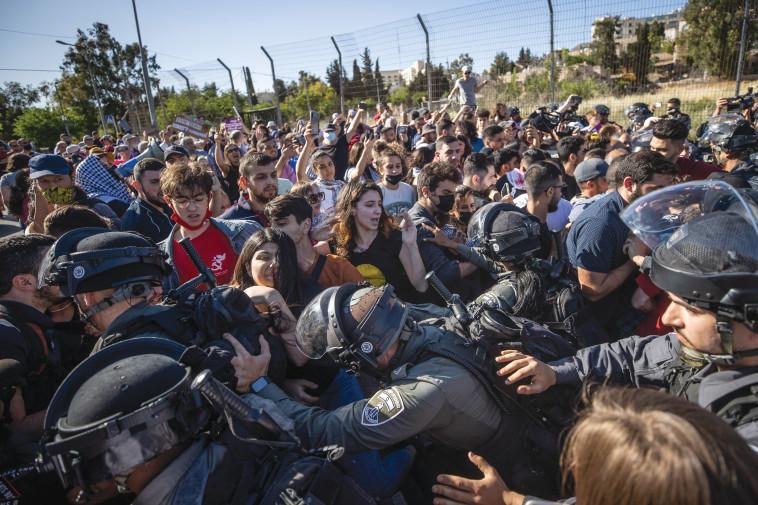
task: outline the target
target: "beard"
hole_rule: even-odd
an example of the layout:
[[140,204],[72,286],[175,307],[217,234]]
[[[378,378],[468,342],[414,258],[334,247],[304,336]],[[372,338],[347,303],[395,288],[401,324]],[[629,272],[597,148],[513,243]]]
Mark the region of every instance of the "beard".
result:
[[50,307],[63,303],[70,298],[61,296],[59,288],[56,286],[44,286],[37,290],[33,295],[35,302],[39,304],[40,307],[44,307],[46,311]]
[[263,193],[259,193],[250,188],[249,193],[250,197],[257,202],[264,205],[268,203],[278,196],[276,190],[272,196],[267,196]]
[[635,188],[635,192],[630,193],[629,199],[626,205],[630,204],[640,197],[644,195],[642,195],[641,186],[639,185]]
[[153,205],[160,208],[164,208],[166,205],[165,201],[162,196],[158,195],[152,195],[145,192],[145,196],[144,200]]
[[557,211],[559,207],[559,201],[552,201],[548,204],[547,209],[549,213],[551,213]]

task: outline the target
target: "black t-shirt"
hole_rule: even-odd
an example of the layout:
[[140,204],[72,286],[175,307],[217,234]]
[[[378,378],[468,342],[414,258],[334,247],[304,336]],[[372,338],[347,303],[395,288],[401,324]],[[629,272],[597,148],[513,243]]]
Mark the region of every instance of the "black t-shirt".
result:
[[403,244],[402,239],[402,231],[393,229],[388,237],[379,233],[366,251],[362,252],[352,252],[349,261],[356,267],[366,280],[377,287],[386,284],[391,284],[395,292],[401,300],[412,302],[420,296],[408,279],[402,263],[399,258],[400,252]]
[[335,168],[335,180],[343,180],[348,167],[348,159],[349,155],[348,142],[345,135],[341,134],[338,139],[336,144],[331,146],[323,145],[319,147],[319,149],[329,154],[333,161]]
[[231,202],[235,202],[240,198],[239,185],[240,173],[238,165],[234,165],[230,163],[226,163],[229,168],[226,176],[220,176],[222,188],[229,198]]

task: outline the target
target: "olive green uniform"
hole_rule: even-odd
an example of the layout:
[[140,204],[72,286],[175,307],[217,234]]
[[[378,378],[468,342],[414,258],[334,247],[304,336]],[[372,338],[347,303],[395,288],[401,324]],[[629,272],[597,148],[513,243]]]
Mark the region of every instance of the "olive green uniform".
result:
[[332,411],[305,406],[293,400],[272,383],[261,390],[260,395],[275,402],[282,411],[295,422],[296,431],[306,447],[317,447],[334,444],[344,447],[349,454],[387,447],[420,433],[451,449],[463,451],[473,450],[481,446],[495,435],[501,422],[501,412],[476,379],[463,367],[447,359],[427,354],[421,349],[426,344],[435,343],[462,356],[472,352],[471,348],[464,346],[462,338],[434,326],[422,325],[414,333],[400,359],[401,365],[390,373],[389,385],[369,399],[359,401]]

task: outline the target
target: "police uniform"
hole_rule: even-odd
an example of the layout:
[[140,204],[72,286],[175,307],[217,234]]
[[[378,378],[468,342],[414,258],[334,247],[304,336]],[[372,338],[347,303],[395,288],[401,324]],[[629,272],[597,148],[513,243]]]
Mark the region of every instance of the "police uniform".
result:
[[305,406],[293,400],[273,383],[260,390],[260,396],[273,400],[284,413],[295,421],[296,431],[307,447],[317,447],[332,444],[341,445],[350,453],[387,447],[420,433],[448,447],[462,451],[473,450],[483,445],[497,432],[501,419],[501,411],[483,390],[480,383],[463,367],[442,357],[424,355],[423,346],[437,342],[445,347],[452,346],[463,356],[470,351],[459,336],[433,326],[421,325],[411,338],[400,360],[401,365],[390,373],[390,383],[371,398],[362,400],[333,411]]
[[638,387],[653,386],[675,395],[681,395],[718,415],[732,426],[753,446],[758,446],[758,399],[754,391],[758,382],[758,367],[754,367],[717,371],[712,363],[700,369],[686,365],[680,358],[681,345],[675,334],[671,333],[665,336],[631,337],[612,343],[599,345],[580,350],[575,356],[550,363],[556,374],[556,383],[578,385],[587,380],[620,384],[633,384]]

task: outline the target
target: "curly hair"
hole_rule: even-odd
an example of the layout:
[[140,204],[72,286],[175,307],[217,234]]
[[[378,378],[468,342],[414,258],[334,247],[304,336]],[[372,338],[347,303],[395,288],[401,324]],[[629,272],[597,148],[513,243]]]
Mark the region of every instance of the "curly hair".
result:
[[[336,253],[349,260],[356,245],[355,237],[358,233],[355,222],[355,216],[350,212],[368,191],[375,191],[382,197],[382,190],[376,183],[363,180],[353,179],[341,191],[335,207],[335,216],[339,218],[339,222],[337,226]],[[392,219],[382,205],[382,213],[379,220],[378,231],[387,238],[394,227]]]

